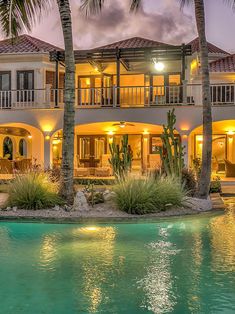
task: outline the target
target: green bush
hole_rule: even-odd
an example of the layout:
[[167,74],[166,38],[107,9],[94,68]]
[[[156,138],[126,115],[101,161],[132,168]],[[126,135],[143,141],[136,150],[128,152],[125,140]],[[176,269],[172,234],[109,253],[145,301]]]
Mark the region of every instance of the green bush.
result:
[[168,177],[162,178],[155,180],[149,176],[148,178],[144,179],[129,178],[117,184],[114,188],[115,195],[114,200],[120,210],[124,211],[130,214],[138,214],[140,215],[148,213],[153,213],[159,211],[164,210],[169,207],[174,206],[178,206],[182,205],[182,202],[185,195],[180,183],[178,181]]
[[210,184],[210,193],[221,193],[222,191],[221,183],[220,178],[218,175],[215,179],[214,177]]
[[61,205],[63,202],[58,193],[59,185],[57,181],[53,180],[51,176],[47,173],[41,172],[30,172],[24,175],[19,175],[10,183],[9,187],[9,191],[8,206],[16,206],[23,209],[40,209],[52,207],[56,205]]

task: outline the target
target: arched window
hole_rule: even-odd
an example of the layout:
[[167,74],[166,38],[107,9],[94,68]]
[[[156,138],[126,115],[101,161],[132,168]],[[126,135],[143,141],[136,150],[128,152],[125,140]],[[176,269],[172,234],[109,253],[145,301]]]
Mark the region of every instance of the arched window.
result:
[[27,156],[27,143],[25,139],[20,139],[19,144],[19,152],[20,156],[28,157]]
[[14,159],[13,158],[13,145],[12,141],[10,137],[5,137],[3,143],[3,157],[8,158],[10,160]]

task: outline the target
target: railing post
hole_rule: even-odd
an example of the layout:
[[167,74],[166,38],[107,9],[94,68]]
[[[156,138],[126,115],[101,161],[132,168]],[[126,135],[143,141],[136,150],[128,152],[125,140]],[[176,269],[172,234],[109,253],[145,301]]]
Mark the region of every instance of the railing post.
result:
[[51,84],[46,84],[45,93],[45,106],[51,107]]
[[116,107],[117,106],[117,102],[116,91],[117,88],[114,84],[113,86],[113,107]]
[[183,92],[182,90],[183,94],[183,99],[182,100],[184,105],[187,105],[187,80],[183,80],[182,82],[183,86]]

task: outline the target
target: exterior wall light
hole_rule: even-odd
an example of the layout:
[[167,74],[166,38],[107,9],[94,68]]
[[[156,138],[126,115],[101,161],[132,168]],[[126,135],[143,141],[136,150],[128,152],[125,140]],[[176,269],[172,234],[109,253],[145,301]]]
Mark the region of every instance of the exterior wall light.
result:
[[45,140],[50,140],[50,134],[47,132],[45,132]]

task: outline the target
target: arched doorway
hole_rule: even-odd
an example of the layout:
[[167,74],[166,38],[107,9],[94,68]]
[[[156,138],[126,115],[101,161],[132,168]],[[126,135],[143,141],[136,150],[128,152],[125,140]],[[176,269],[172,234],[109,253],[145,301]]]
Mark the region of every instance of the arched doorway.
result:
[[10,137],[9,138],[8,136],[4,138],[3,143],[3,157],[8,159],[11,160],[13,159],[13,143]]

